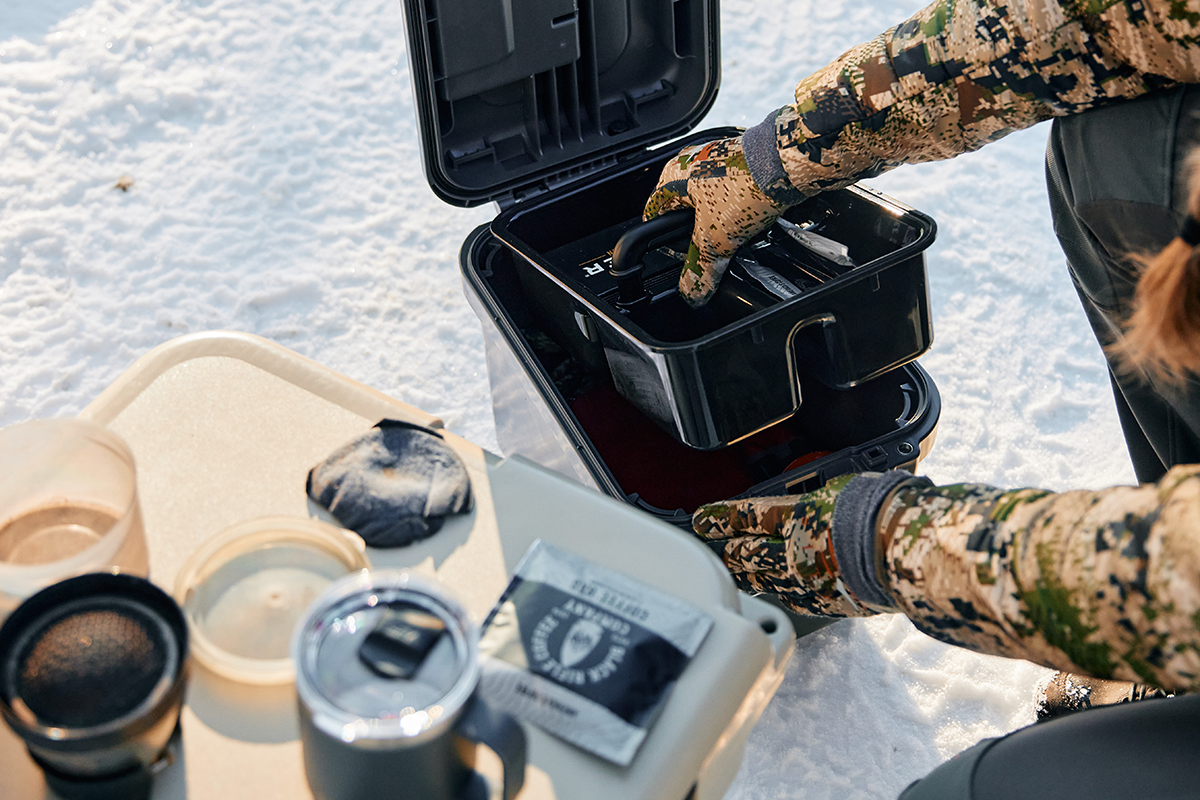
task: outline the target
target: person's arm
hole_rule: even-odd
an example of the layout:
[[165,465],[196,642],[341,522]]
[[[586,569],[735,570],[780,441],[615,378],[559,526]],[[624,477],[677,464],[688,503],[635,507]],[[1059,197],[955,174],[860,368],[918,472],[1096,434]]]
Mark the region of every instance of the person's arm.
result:
[[773,221],[785,209],[822,190],[841,187],[901,165],[949,158],[1051,117],[1075,113],[1179,83],[1200,81],[1200,3],[1195,0],[1048,0],[938,0],[907,21],[858,46],[798,84],[794,102],[775,111],[741,137],[687,150],[667,165],[645,211],[647,218],[685,204],[698,210],[692,248],[679,289],[692,304],[704,304],[715,289],[734,250]]
[[1200,465],[1173,468],[1158,484],[1056,494],[1028,489],[1007,491],[979,485],[933,486],[900,473],[841,477],[810,495],[733,501],[702,507],[693,518],[694,529],[720,554],[742,588],[772,593],[797,611],[840,616],[896,611],[906,614],[923,633],[983,653],[1022,658],[1067,672],[1149,683],[1171,690],[1200,687]]
[[[898,165],[950,158],[1046,119],[1145,94],[1161,87],[1200,80],[1200,3],[1171,0],[1140,0],[1136,3],[1108,0],[1062,0],[1034,3],[1023,0],[938,0],[904,23],[855,48],[797,85],[794,103],[769,114],[761,134],[772,137],[790,184],[796,187],[827,189],[880,173]],[[761,131],[754,129],[745,137],[751,142]],[[757,165],[752,159],[750,169],[758,179]]]

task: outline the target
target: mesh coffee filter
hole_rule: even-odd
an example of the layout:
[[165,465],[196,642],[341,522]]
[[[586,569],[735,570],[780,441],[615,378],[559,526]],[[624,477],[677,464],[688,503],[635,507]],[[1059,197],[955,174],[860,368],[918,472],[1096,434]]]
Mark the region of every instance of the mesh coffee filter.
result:
[[37,593],[16,608],[0,628],[0,715],[25,744],[57,795],[70,799],[134,800],[149,796],[152,771],[168,762],[167,747],[178,721],[185,686],[188,645],[187,627],[181,610],[171,598],[147,580],[123,574],[95,573],[64,580]]
[[178,660],[178,649],[164,622],[134,603],[118,598],[101,597],[80,600],[50,611],[30,625],[6,677],[5,696],[12,697],[20,715],[22,703],[32,719],[44,725],[56,727],[89,728],[114,722],[146,705],[155,703],[167,690]]

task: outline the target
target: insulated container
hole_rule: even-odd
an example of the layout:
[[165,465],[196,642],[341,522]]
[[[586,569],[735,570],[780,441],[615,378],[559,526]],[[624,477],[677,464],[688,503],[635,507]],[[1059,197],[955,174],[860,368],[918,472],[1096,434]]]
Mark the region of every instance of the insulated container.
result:
[[488,745],[499,755],[504,769],[502,800],[514,799],[524,782],[526,741],[522,727],[512,718],[491,711],[475,694],[480,676],[478,630],[465,611],[439,584],[403,570],[364,570],[338,580],[312,602],[294,631],[291,650],[296,669],[296,687],[306,776],[316,800],[371,800],[388,797],[410,797],[431,800],[485,800],[489,789],[474,770],[476,742]]
[[722,450],[700,451],[678,442],[617,393],[609,374],[588,369],[542,328],[521,283],[515,278],[516,256],[483,225],[468,238],[460,257],[466,295],[482,324],[499,446],[508,454],[520,454],[674,524],[690,529],[690,515],[699,504],[732,497],[777,495],[814,490],[830,478],[850,472],[898,468],[913,469],[934,444],[941,399],[932,378],[917,363],[910,363],[846,390],[833,389],[809,373],[796,376],[806,398],[797,415]]
[[642,309],[615,302],[610,253],[624,234],[637,227],[661,168],[683,146],[738,134],[732,127],[689,133],[711,106],[719,84],[718,7],[715,0],[528,0],[518,4],[457,0],[405,0],[408,46],[427,179],[440,198],[460,206],[495,201],[502,211],[490,228],[516,255],[516,273],[540,326],[588,368],[610,372],[616,391],[677,441],[702,451],[722,448],[793,415],[804,401],[799,375],[808,374],[830,386],[847,389],[917,358],[932,342],[923,252],[934,239],[935,225],[927,216],[859,187],[825,193],[787,212],[788,222],[839,247],[833,260],[769,230],[742,252],[715,298],[704,310],[691,309],[673,290],[681,261],[658,241],[644,251],[647,299]]
[[740,252],[708,310],[693,314],[672,291],[687,233],[648,237],[634,257],[648,301],[639,306],[621,297],[620,278],[629,263],[613,264],[610,252],[639,220],[664,164],[684,146],[738,134],[736,127],[693,132],[715,101],[720,72],[717,0],[404,0],[411,75],[426,177],[438,197],[458,207],[494,202],[499,216],[466,239],[460,257],[467,297],[482,322],[500,446],[684,527],[697,504],[739,495],[804,491],[847,471],[912,467],[932,445],[940,404],[932,379],[912,361],[932,344],[924,253],[936,234],[931,218],[862,186],[827,192],[788,211],[785,224],[831,243],[832,250],[804,246],[777,224]]

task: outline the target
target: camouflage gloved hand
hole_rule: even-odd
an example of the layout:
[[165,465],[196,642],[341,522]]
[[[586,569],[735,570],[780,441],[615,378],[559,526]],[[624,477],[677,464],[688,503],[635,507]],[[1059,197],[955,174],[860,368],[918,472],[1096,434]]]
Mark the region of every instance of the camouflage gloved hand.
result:
[[[680,278],[679,291],[687,302],[696,307],[705,305],[714,293],[734,252],[743,244],[770,225],[790,206],[803,200],[804,195],[787,186],[775,187],[770,196],[761,189],[752,174],[743,149],[743,137],[735,137],[686,148],[668,162],[661,173],[657,188],[646,204],[643,217],[648,220],[668,211],[683,207],[693,207],[696,213],[691,245]],[[768,143],[777,164],[778,156],[772,143]]]
[[900,471],[882,474],[845,475],[829,480],[824,487],[808,494],[736,500],[702,506],[693,516],[693,528],[723,560],[741,590],[775,595],[787,606],[799,612],[827,616],[863,616],[896,609],[876,576],[875,521],[884,499],[899,486],[918,480]]

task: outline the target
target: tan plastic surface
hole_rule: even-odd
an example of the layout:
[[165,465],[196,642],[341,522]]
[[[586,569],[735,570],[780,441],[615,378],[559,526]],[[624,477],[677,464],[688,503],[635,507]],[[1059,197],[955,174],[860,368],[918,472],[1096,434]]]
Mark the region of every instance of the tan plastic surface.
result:
[[[367,551],[373,565],[409,567],[448,583],[479,620],[500,594],[521,554],[538,537],[697,604],[714,617],[714,628],[683,675],[633,764],[620,769],[527,725],[530,762],[520,800],[684,798],[695,784],[697,799],[721,798],[736,772],[746,735],[780,681],[795,638],[783,612],[739,594],[715,556],[683,532],[520,458],[502,459],[447,431],[446,437],[468,466],[476,503],[469,514],[450,519],[438,535],[405,549]],[[183,563],[205,540],[239,521],[266,515],[313,516],[304,488],[307,471],[336,448],[386,416],[439,427],[439,419],[380,394],[266,340],[240,333],[205,333],[174,340],[145,355],[80,415],[108,426],[128,442],[136,459],[151,558],[150,578],[170,592]],[[183,717],[182,759],[156,779],[155,800],[305,800],[311,796],[304,778],[292,686],[240,686],[195,665]],[[36,768],[7,728],[0,729],[0,798],[26,800],[49,796]],[[481,752],[481,770],[498,763],[490,753]]]

